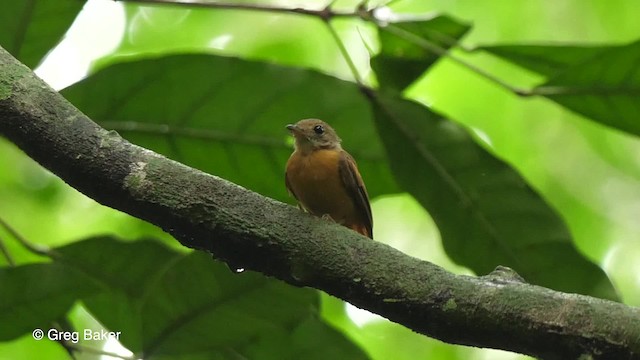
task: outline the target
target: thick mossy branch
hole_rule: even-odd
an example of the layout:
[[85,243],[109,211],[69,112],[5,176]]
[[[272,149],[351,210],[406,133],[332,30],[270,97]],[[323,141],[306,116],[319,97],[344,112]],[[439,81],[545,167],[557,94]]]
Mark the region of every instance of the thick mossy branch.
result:
[[234,266],[258,271],[294,284],[317,288],[404,325],[420,333],[452,343],[509,350],[549,359],[593,358],[614,359],[640,359],[640,310],[617,303],[579,295],[562,293],[524,283],[513,271],[503,269],[481,278],[453,275],[430,263],[418,260],[333,223],[308,216],[294,207],[264,197],[217,177],[203,173],[128,142],[115,133],[104,130],[80,112],[0,47],[0,134],[12,141],[31,157],[86,195],[104,204],[160,226],[186,246],[207,251]]

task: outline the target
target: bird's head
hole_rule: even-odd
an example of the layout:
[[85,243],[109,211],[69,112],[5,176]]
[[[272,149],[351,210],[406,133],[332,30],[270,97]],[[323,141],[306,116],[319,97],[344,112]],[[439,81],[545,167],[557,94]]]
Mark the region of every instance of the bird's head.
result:
[[298,151],[307,152],[320,149],[339,149],[341,141],[333,128],[323,121],[316,119],[305,119],[293,124],[286,125],[286,127],[295,138],[295,146]]

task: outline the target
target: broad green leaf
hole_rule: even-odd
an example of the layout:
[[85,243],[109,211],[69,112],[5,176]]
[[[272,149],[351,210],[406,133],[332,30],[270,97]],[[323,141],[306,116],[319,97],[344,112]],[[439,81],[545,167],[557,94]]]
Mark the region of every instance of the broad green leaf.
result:
[[101,290],[100,286],[81,272],[57,263],[42,263],[11,267],[0,268],[0,287],[1,291],[0,302],[0,341],[12,340],[37,328],[41,329],[46,333],[52,326],[52,322],[64,315],[77,300]]
[[615,48],[615,46],[608,45],[604,46],[558,45],[498,45],[494,46],[483,46],[476,49],[486,51],[529,70],[533,71],[548,77],[553,76],[571,67],[584,62],[602,52]]
[[371,123],[368,105],[354,84],[327,76],[311,70],[287,68],[270,64],[209,55],[178,55],[117,64],[105,69],[63,91],[63,95],[93,119],[104,126],[118,131],[129,140],[197,168],[222,177],[270,197],[292,201],[286,192],[284,184],[284,166],[292,150],[291,140],[284,126],[300,119],[313,117],[325,120],[334,126],[343,140],[343,146],[355,157],[372,196],[398,191],[387,167],[383,149]]
[[109,236],[91,238],[56,249],[62,256],[58,261],[83,272],[105,286],[107,290],[84,300],[87,307],[107,328],[127,334],[120,340],[131,349],[142,349],[142,340],[141,325],[138,307],[136,300],[145,296],[155,277],[161,276],[168,266],[179,259],[181,255],[154,241],[148,240],[141,240],[125,245]]
[[534,89],[538,93],[577,113],[581,114],[605,125],[619,129],[635,135],[640,135],[640,120],[638,116],[640,112],[640,40],[628,45],[613,48],[599,53],[583,63],[571,67],[542,85]]
[[[379,34],[382,51],[371,60],[371,65],[375,72],[381,87],[390,88],[400,91],[418,79],[440,56],[421,47],[410,41],[395,34],[388,32],[384,27],[380,27]],[[441,15],[424,19],[412,17],[408,19],[390,23],[395,27],[417,36],[443,49],[448,49],[456,44],[463,35],[469,30],[470,26],[458,22],[447,16]]]
[[[173,262],[178,260],[182,255],[153,240],[140,240],[127,243],[121,242],[110,236],[99,236],[72,243],[56,249],[57,253],[61,255],[56,261],[78,270],[110,289],[116,289],[131,297],[139,297],[144,295],[147,290],[145,287],[153,276],[157,276]],[[137,266],[131,266],[134,261]]]
[[0,13],[0,45],[30,68],[34,68],[55,45],[59,42],[82,8],[85,2],[84,0],[30,0],[28,1],[4,1]]
[[[196,354],[203,351],[215,349],[219,351],[229,347],[241,348],[262,333],[269,334],[274,331],[291,326],[307,316],[317,305],[317,293],[310,290],[296,289],[275,280],[268,279],[258,274],[249,272],[235,275],[222,264],[213,262],[211,258],[203,253],[194,253],[180,260],[155,283],[144,302],[141,316],[144,330],[144,350],[146,354],[161,355]],[[180,294],[186,294],[189,296],[176,296]]]
[[234,274],[227,267],[201,252],[180,254],[152,241],[126,243],[105,237],[75,243],[58,250],[67,266],[78,268],[110,289],[99,296],[87,299],[85,303],[91,312],[112,331],[122,331],[121,342],[131,350],[148,358],[225,359],[234,356],[265,359],[300,358],[308,351],[314,352],[318,358],[366,358],[363,352],[321,321],[318,316],[318,294],[314,290],[297,288],[252,272]]
[[[247,359],[315,359],[319,360],[332,359],[364,359],[368,357],[360,349],[349,342],[344,335],[317,318],[309,318],[292,329],[275,329],[257,343],[251,345],[243,352]],[[268,352],[268,356],[263,355]]]
[[555,211],[529,187],[519,174],[475,143],[464,128],[439,116],[422,105],[390,95],[382,94],[372,100],[377,127],[386,146],[392,169],[399,184],[413,195],[431,214],[440,231],[445,249],[453,260],[472,269],[479,274],[486,274],[499,265],[512,267],[529,282],[562,291],[579,293],[617,300],[615,290],[602,270],[585,259],[576,251],[567,228]]
[[637,118],[640,108],[637,99],[640,95],[640,73],[637,69],[640,62],[640,40],[629,45],[619,46],[610,45],[596,46],[578,46],[574,45],[560,46],[533,46],[529,45],[489,46],[478,48],[485,50],[528,69],[546,75],[550,80],[533,90],[534,94],[542,95],[575,112],[601,123],[640,136],[640,122]]

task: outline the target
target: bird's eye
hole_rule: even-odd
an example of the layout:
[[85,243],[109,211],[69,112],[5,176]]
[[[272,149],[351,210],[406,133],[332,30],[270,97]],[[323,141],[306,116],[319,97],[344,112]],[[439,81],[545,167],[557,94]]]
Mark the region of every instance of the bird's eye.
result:
[[313,129],[316,134],[320,135],[324,133],[324,127],[321,125],[315,125]]

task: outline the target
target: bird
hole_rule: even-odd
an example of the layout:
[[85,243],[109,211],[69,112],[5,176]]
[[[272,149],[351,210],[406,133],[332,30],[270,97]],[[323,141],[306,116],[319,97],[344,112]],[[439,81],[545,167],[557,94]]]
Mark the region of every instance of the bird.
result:
[[342,148],[340,139],[334,129],[324,121],[316,119],[305,119],[286,126],[295,139],[294,150],[287,162],[285,174],[285,184],[288,191],[297,201],[300,208],[313,215],[330,219],[363,235],[373,239],[373,227],[372,214],[367,190],[358,169],[356,162],[350,154]]

